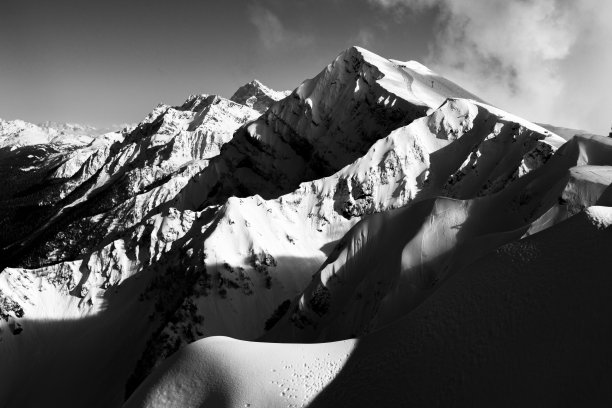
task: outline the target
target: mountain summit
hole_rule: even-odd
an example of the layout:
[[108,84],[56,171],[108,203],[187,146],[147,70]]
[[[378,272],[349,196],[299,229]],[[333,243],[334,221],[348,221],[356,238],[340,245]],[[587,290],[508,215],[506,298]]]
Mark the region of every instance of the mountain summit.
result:
[[256,110],[260,113],[264,113],[273,103],[282,99],[289,95],[292,91],[277,92],[267,87],[257,80],[256,79],[239,88],[229,100],[248,106]]

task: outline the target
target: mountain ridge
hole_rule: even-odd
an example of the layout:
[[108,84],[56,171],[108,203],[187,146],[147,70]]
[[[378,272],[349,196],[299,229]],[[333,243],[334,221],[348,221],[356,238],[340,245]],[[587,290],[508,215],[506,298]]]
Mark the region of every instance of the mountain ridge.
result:
[[[304,396],[304,403],[327,397],[322,387],[343,376],[341,368],[362,340],[383,342],[387,327],[401,327],[467,271],[503,247],[539,240],[549,227],[561,230],[576,217],[608,229],[605,209],[608,185],[612,182],[610,141],[594,136],[575,136],[568,142],[549,130],[494,107],[418,63],[388,59],[356,46],[342,52],[316,75],[289,92],[275,92],[255,80],[238,89],[231,99],[205,94],[191,95],[179,106],[159,105],[134,128],[108,134],[82,146],[66,148],[47,145],[0,149],[8,162],[4,175],[18,174],[0,198],[0,223],[3,227],[0,280],[0,354],[11,355],[0,369],[0,377],[11,377],[11,393],[0,392],[1,404],[37,405],[43,396],[65,406],[95,405],[118,406],[133,393],[131,404],[161,405],[160,391],[177,399],[206,398],[207,386],[184,359],[212,361],[212,369],[240,377],[241,358],[269,371],[256,357],[232,352],[236,340],[214,339],[218,336],[261,342],[244,350],[302,350],[307,367],[299,376],[311,375],[319,363],[309,359],[310,351],[334,369],[304,390],[285,393]],[[62,374],[48,380],[45,372],[34,371],[26,355],[45,351],[46,344],[55,348],[40,364],[62,368]],[[191,373],[193,388],[165,390],[173,381],[171,373]],[[262,343],[270,340],[287,343],[337,340],[329,357],[324,343],[307,347]],[[105,387],[81,375],[81,359],[104,378]],[[21,382],[27,376],[35,384],[46,382],[42,394],[33,396]],[[278,402],[262,384],[262,404]],[[75,337],[74,344],[60,343],[58,332]],[[74,384],[75,393],[62,393],[60,383]],[[212,349],[234,362],[225,368]]]

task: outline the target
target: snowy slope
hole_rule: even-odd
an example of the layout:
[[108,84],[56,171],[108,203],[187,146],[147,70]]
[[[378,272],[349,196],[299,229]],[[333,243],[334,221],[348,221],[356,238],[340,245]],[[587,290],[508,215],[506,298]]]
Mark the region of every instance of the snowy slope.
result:
[[[264,338],[286,341],[330,341],[361,335],[389,323],[413,309],[436,289],[449,276],[451,267],[471,263],[495,247],[549,227],[596,203],[612,180],[609,168],[612,163],[612,154],[608,154],[612,141],[603,137],[585,138],[577,135],[574,140],[531,172],[511,181],[502,189],[493,194],[460,201],[447,198],[423,198],[412,205],[378,214],[363,220],[347,234],[322,266],[306,290],[293,303],[281,324]],[[461,179],[453,185],[463,195],[462,187],[472,188]],[[529,158],[533,156],[531,150],[523,154]],[[515,170],[518,174],[523,163]],[[506,149],[506,158],[511,154]]]
[[569,140],[576,135],[587,135],[591,133],[584,130],[556,126],[549,124],[539,124],[539,125],[556,134],[560,136],[566,140]]
[[451,81],[439,75],[425,66],[416,61],[408,61],[404,62],[395,60],[389,60],[402,69],[407,74],[405,75],[409,80],[410,89],[418,99],[423,101],[429,106],[433,108],[440,106],[451,95],[456,98],[469,99],[479,102],[487,103],[477,96],[465,90]]
[[607,266],[612,259],[602,248],[612,243],[612,211],[610,207],[596,206],[540,234],[501,247],[489,255],[459,271],[419,307],[405,317],[358,340],[313,345],[258,343],[242,343],[222,338],[204,339],[184,349],[152,375],[127,403],[125,407],[179,406],[183,407],[262,406],[304,406],[313,399],[312,388],[322,391],[309,406],[320,407],[350,406],[465,406],[469,405],[554,406],[561,404],[600,406],[610,405],[612,397],[604,382],[612,373],[608,343],[612,338],[611,326],[601,323],[610,319],[612,312],[608,300],[612,282]]
[[[428,406],[469,405],[552,406],[561,405],[604,406],[612,403],[612,396],[603,382],[612,374],[608,344],[612,334],[610,326],[601,323],[610,319],[609,293],[612,282],[607,268],[612,260],[604,247],[610,244],[612,215],[610,207],[590,207],[586,212],[526,240],[509,244],[461,271],[419,308],[406,318],[363,339],[342,372],[312,406],[335,406],[339,403],[351,406],[370,406],[374,403],[388,406],[417,405]],[[364,388],[378,392],[363,392]]]
[[12,150],[22,146],[26,146],[48,144],[52,144],[62,146],[82,146],[91,143],[93,139],[101,135],[118,131],[122,128],[128,128],[132,125],[127,125],[115,126],[107,128],[98,128],[91,126],[72,123],[61,123],[48,121],[37,125],[20,120],[14,120],[8,121],[0,119],[0,149],[8,147]]
[[305,407],[341,370],[356,342],[352,339],[334,343],[308,344],[281,344],[246,342],[224,337],[210,337],[187,346],[162,365],[123,406],[127,408],[146,407],[219,407],[223,406],[240,407]]
[[[569,143],[545,129],[493,107],[416,62],[390,60],[354,46],[342,53],[315,78],[305,81],[286,97],[254,81],[237,91],[231,101],[214,95],[192,95],[180,106],[159,105],[135,128],[105,135],[84,146],[56,152],[52,144],[14,149],[7,158],[23,162],[44,149],[28,174],[27,189],[16,183],[7,201],[0,200],[0,209],[6,212],[0,265],[7,266],[0,274],[0,340],[0,354],[11,355],[0,368],[0,378],[11,377],[10,392],[0,389],[0,406],[36,406],[49,399],[62,406],[117,406],[167,357],[180,353],[137,392],[139,397],[163,405],[158,387],[180,387],[199,365],[200,354],[206,364],[220,364],[209,350],[222,350],[236,371],[260,345],[226,339],[184,348],[188,344],[208,336],[230,336],[241,340],[270,339],[284,342],[334,340],[366,335],[407,316],[439,291],[460,270],[500,246],[550,227],[596,203],[611,180],[609,142],[596,137],[575,137]],[[299,403],[310,401],[336,374],[357,342],[345,341],[331,345],[302,346],[301,352],[307,368],[293,374],[304,377],[321,364],[334,365],[330,373],[310,384],[303,378],[273,399],[278,379],[259,374],[263,396],[254,402]],[[43,354],[39,362],[59,373],[51,378],[24,355]],[[207,398],[207,385],[177,397],[195,401]],[[281,360],[292,359],[293,346],[266,345],[268,351],[278,348]],[[31,394],[24,378],[33,383],[44,383],[43,393]],[[255,364],[249,379],[270,368],[265,361]],[[91,372],[99,373],[96,381],[82,374],[84,361]],[[196,386],[211,377],[204,373],[191,382]],[[252,395],[241,391],[232,402]],[[237,387],[251,387],[258,383],[241,382]],[[70,393],[61,384],[73,384]],[[242,354],[232,354],[238,344]]]

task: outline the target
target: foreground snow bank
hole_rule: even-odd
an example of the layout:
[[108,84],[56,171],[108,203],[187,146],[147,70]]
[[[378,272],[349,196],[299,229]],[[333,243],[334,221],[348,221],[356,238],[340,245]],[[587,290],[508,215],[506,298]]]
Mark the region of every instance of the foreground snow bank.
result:
[[210,337],[189,345],[178,352],[149,377],[124,407],[155,407],[172,408],[232,406],[237,407],[299,407],[307,404],[340,372],[357,340],[347,340],[333,343],[313,344],[282,344],[246,342],[224,337]]

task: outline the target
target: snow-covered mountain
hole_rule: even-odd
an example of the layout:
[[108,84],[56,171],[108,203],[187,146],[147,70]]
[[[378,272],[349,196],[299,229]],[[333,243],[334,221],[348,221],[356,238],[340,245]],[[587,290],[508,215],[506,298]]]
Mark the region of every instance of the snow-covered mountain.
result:
[[272,406],[353,407],[385,406],[553,406],[569,404],[605,407],[612,397],[605,381],[610,375],[609,342],[611,336],[609,294],[612,289],[612,279],[609,273],[610,252],[603,249],[612,243],[612,202],[607,200],[539,234],[503,245],[457,272],[417,308],[405,316],[363,337],[329,343],[291,344],[245,342],[223,337],[205,338],[180,350],[149,377],[124,407]]
[[0,148],[10,147],[13,150],[19,147],[24,146],[52,144],[62,146],[69,146],[74,145],[79,146],[88,144],[95,138],[101,135],[114,132],[123,129],[128,129],[133,126],[127,124],[106,128],[98,128],[91,126],[72,123],[63,123],[47,121],[37,125],[20,120],[12,120],[8,121],[0,119]]
[[291,94],[291,91],[283,91],[281,92],[275,91],[267,87],[259,81],[255,79],[239,88],[232,96],[230,100],[250,107],[256,110],[261,114],[265,112],[273,103],[286,97]]
[[[37,406],[49,401],[62,406],[119,406],[136,390],[128,406],[200,406],[208,401],[227,401],[226,406],[326,404],[336,398],[320,391],[329,384],[346,383],[344,369],[379,358],[406,367],[428,361],[389,357],[405,349],[391,344],[396,332],[415,345],[422,334],[409,331],[421,312],[461,281],[457,294],[478,303],[466,287],[481,284],[481,263],[509,247],[518,258],[526,241],[551,252],[549,228],[558,232],[561,243],[576,222],[583,234],[609,235],[606,211],[612,174],[612,139],[579,134],[567,142],[551,131],[492,106],[420,64],[384,58],[354,46],[343,52],[317,75],[288,92],[275,92],[256,80],[239,88],[230,100],[214,95],[192,95],[180,106],[159,105],[136,126],[62,146],[49,139],[26,144],[14,140],[24,133],[12,124],[1,128],[0,138],[11,139],[1,154],[0,239],[0,402],[2,406]],[[435,337],[449,330],[448,316],[426,327]],[[461,330],[487,334],[485,326],[464,324]],[[395,382],[384,376],[398,391],[393,403],[409,398]],[[525,270],[539,270],[539,264],[525,254]],[[504,302],[486,298],[481,307],[499,308]],[[413,401],[433,401],[425,388]],[[308,345],[282,345],[260,341],[288,343],[337,342]],[[211,378],[218,378],[222,388],[212,389]],[[210,336],[228,336],[240,340],[216,339]],[[564,265],[567,278],[576,273]],[[503,281],[495,290],[506,291]],[[356,379],[355,387],[368,389]]]

